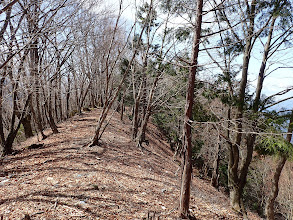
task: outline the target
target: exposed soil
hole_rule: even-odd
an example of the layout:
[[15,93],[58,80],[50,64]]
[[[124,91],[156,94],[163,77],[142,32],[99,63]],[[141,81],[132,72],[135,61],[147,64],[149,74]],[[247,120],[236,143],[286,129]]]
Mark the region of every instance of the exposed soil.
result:
[[[176,219],[178,215],[178,207],[180,184],[180,168],[177,162],[173,161],[173,153],[162,135],[154,125],[149,124],[147,138],[150,144],[144,147],[148,150],[142,151],[135,146],[130,137],[131,122],[126,119],[123,123],[119,119],[119,114],[114,112],[102,139],[102,145],[90,148],[86,146],[93,136],[97,122],[99,110],[95,110],[73,118],[58,125],[60,133],[54,135],[47,131],[48,138],[40,142],[36,136],[15,147],[20,153],[6,157],[1,161],[0,180],[0,219],[23,219],[26,213],[33,219],[141,219],[154,215],[163,219]],[[226,196],[216,190],[203,180],[193,177],[191,204],[191,213],[198,219],[242,219],[229,208],[228,200]],[[39,144],[44,143],[33,149],[27,148],[32,144]],[[261,219],[255,215],[249,213],[250,219]]]

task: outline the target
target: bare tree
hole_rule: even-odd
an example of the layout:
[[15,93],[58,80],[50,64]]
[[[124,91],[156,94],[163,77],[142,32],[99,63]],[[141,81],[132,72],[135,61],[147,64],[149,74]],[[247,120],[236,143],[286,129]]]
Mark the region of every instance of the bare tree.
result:
[[196,76],[198,65],[198,61],[199,47],[201,35],[202,16],[203,10],[203,0],[198,0],[197,3],[196,18],[196,22],[194,32],[193,46],[193,50],[191,62],[191,66],[189,71],[188,86],[186,96],[186,101],[184,117],[183,148],[183,168],[181,188],[180,199],[180,213],[181,217],[188,217],[189,213],[190,191],[191,182],[192,164],[191,160],[192,156],[192,150],[191,139],[192,135],[191,133],[192,113],[194,94],[195,74]]

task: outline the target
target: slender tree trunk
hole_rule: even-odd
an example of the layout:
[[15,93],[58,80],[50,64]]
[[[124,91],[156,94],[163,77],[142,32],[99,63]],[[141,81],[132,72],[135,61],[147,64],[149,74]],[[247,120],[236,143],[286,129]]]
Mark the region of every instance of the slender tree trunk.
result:
[[218,189],[219,185],[219,172],[220,156],[221,146],[219,142],[217,145],[217,149],[215,159],[213,163],[213,171],[211,181],[211,185],[216,188]]
[[277,164],[277,166],[273,176],[272,183],[272,188],[267,201],[265,209],[266,216],[268,220],[275,220],[275,214],[274,210],[275,200],[277,198],[279,190],[279,181],[282,170],[287,160],[288,159],[284,156],[282,156],[279,160]]
[[201,30],[202,18],[203,0],[197,0],[196,21],[194,32],[193,49],[192,59],[191,66],[189,72],[188,87],[186,97],[184,124],[183,141],[184,152],[183,159],[183,170],[181,186],[180,201],[180,209],[179,207],[180,216],[184,218],[188,217],[189,213],[190,193],[191,180],[192,166],[192,160],[191,162],[192,154],[192,145],[191,140],[192,136],[191,129],[192,109],[194,100],[194,92],[195,76],[197,72],[198,59]]
[[[59,121],[62,121],[64,119],[62,107],[62,85],[61,78],[62,78],[61,74],[61,70],[60,70],[59,69],[58,79],[57,77],[58,81],[58,87],[57,96],[58,104],[57,108],[58,106],[59,117]],[[58,118],[55,119],[58,121]],[[60,68],[61,69],[61,66]]]
[[126,94],[124,94],[121,99],[120,104],[120,110],[121,108],[120,115],[120,120],[123,121],[124,113],[125,106],[124,105],[124,95]]
[[5,139],[4,128],[3,111],[3,89],[5,81],[6,75],[6,68],[5,66],[0,81],[0,137],[1,149],[2,147],[0,157],[1,155],[7,153],[3,151],[5,151]]
[[[38,130],[41,134],[42,135],[42,139],[46,139],[47,136],[43,133],[43,128],[42,123],[40,117],[41,117],[40,112],[38,115],[34,109],[33,104],[33,100],[31,96],[30,100],[31,98],[30,103],[30,110],[32,114],[34,120],[37,126]],[[39,108],[39,104],[35,107]],[[38,110],[37,110],[38,112],[40,111]]]
[[134,68],[132,71],[132,78],[133,94],[134,104],[132,113],[132,139],[135,140],[137,136],[139,124],[139,116],[138,118],[139,113],[139,109],[141,97],[142,89],[143,89],[143,85],[141,82],[137,95],[136,92],[135,85],[134,72]]
[[145,114],[142,120],[141,125],[139,132],[137,136],[138,147],[142,148],[142,143],[145,142],[145,138],[146,130],[149,119],[151,115],[152,103],[153,98],[158,81],[159,81],[160,73],[157,73],[156,77],[155,78],[151,89],[149,95],[148,100],[146,104]]
[[[274,207],[275,201],[278,195],[279,189],[279,180],[284,166],[287,160],[287,156],[285,155],[281,155],[281,157],[278,161],[276,169],[273,175],[272,184],[272,188],[268,199],[266,205],[265,210],[266,216],[268,220],[274,220],[274,214],[275,216]],[[290,143],[292,138],[293,124],[293,111],[292,111],[289,123],[286,139],[287,142]]]
[[135,100],[134,106],[133,109],[133,113],[132,128],[132,139],[135,140],[137,136],[139,123],[138,122],[139,105],[139,100]]
[[141,127],[137,136],[137,144],[138,142],[137,146],[141,148],[143,148],[142,145],[143,142],[145,142],[145,136],[148,120],[149,122],[149,118],[151,114],[151,106],[147,106],[147,107],[144,118],[141,123]]
[[47,111],[46,111],[48,114],[47,119],[50,127],[53,133],[54,134],[60,133],[59,132],[57,126],[54,121],[53,114],[52,116],[52,111],[50,107],[47,107]]
[[[107,96],[108,92],[106,91],[107,93],[105,99],[104,108],[103,106],[102,112],[99,118],[97,127],[95,133],[93,140],[92,138],[92,143],[88,144],[89,147],[100,144],[99,143],[99,141],[105,129],[105,126],[103,130],[102,128],[103,124],[108,114],[108,113],[114,102],[117,98],[121,90],[127,75],[128,75],[137,53],[137,49],[136,48],[129,63],[124,73],[122,78],[119,83],[115,91],[113,87],[110,91],[111,92],[111,96]],[[150,7],[147,16],[147,20],[150,16],[150,14],[152,10],[153,4],[153,0],[151,0],[150,5]],[[138,39],[140,41],[142,37],[146,25],[144,25],[144,26],[141,30],[140,35]],[[109,81],[105,83],[108,85]],[[118,25],[118,21],[117,19],[117,23]]]
[[70,96],[71,82],[70,76],[68,74],[68,85],[66,93],[66,118],[69,118],[69,104]]

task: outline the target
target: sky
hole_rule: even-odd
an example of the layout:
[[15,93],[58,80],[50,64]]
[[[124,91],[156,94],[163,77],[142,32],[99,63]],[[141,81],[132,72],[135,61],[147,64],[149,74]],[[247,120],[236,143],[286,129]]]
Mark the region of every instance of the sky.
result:
[[[265,78],[263,90],[263,94],[266,96],[270,96],[287,88],[293,86],[293,68],[280,68],[273,72]],[[286,67],[293,67],[293,49],[292,49],[279,52],[269,60],[268,64],[269,68],[267,73],[281,66]],[[261,64],[262,56],[262,46],[258,49],[252,53],[252,57],[250,62],[249,71],[249,76],[250,90],[253,91],[257,83],[257,78],[259,69]],[[122,15],[123,18],[130,23],[133,23],[135,19],[135,3],[138,5],[145,0],[123,0],[123,5],[124,11]],[[119,5],[119,0],[107,0],[106,3],[107,7],[110,7],[118,11]],[[283,107],[290,108],[289,106],[293,106],[293,99],[274,107],[278,109]],[[292,91],[281,97],[285,98],[293,96],[293,91]],[[179,20],[172,22],[176,23],[180,22]],[[240,62],[242,61],[240,58]]]

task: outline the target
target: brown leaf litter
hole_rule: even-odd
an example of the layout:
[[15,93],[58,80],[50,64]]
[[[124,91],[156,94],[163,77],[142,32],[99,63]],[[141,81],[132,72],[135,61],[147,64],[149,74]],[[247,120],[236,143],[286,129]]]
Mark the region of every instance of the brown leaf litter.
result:
[[[161,219],[176,219],[178,215],[178,206],[180,186],[180,169],[177,163],[173,161],[173,153],[163,136],[154,125],[149,124],[147,136],[150,145],[146,146],[147,151],[140,151],[130,137],[131,122],[127,120],[120,122],[118,113],[114,113],[102,139],[103,145],[90,148],[85,146],[89,143],[94,133],[97,120],[100,110],[95,110],[72,118],[58,125],[60,133],[54,135],[47,129],[46,134],[50,137],[40,142],[36,136],[14,147],[20,152],[15,155],[7,156],[1,161],[2,167],[0,173],[0,219],[22,219],[27,214],[33,219],[53,220],[58,219],[142,219],[155,215]],[[194,177],[193,181],[190,211],[198,219],[242,219],[229,209],[228,198],[204,181]],[[44,143],[44,146],[34,149],[28,149],[27,145]],[[261,219],[255,215],[249,213],[250,219]]]

